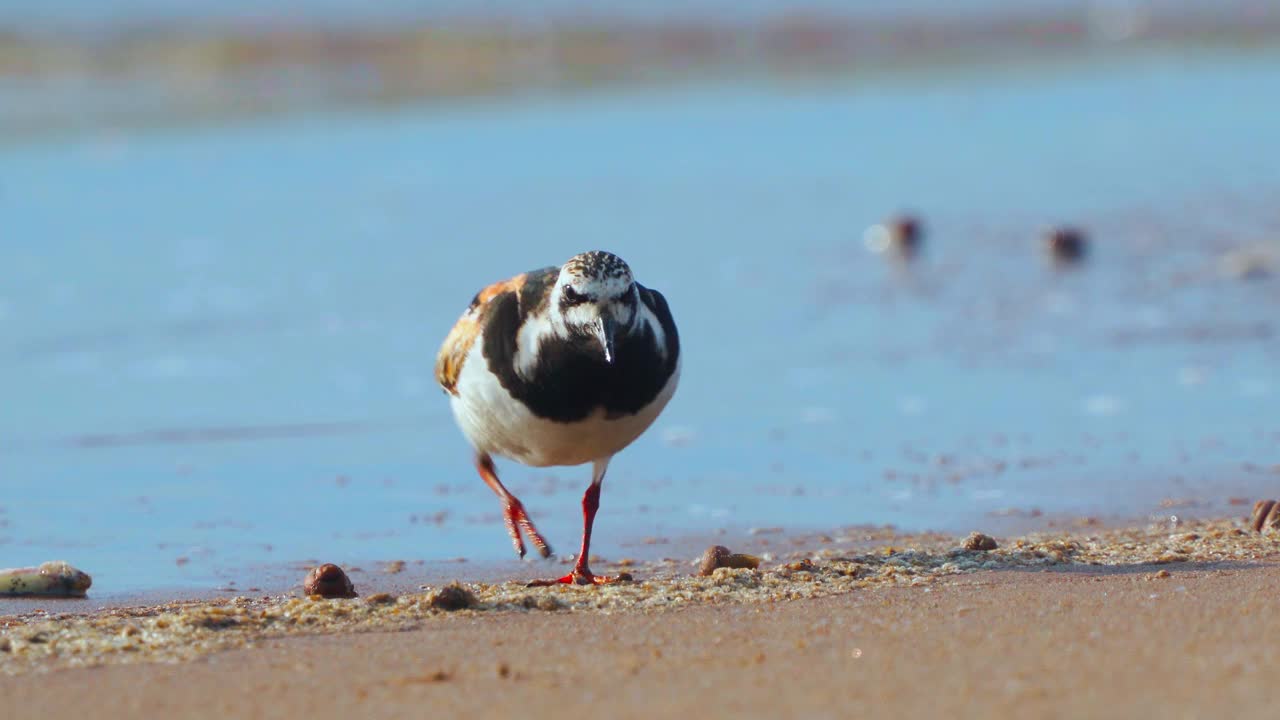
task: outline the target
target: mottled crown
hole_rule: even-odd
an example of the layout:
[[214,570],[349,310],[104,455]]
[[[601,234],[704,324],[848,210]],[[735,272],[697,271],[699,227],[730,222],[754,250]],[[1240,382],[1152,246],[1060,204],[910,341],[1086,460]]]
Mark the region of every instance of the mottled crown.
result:
[[569,259],[562,268],[562,272],[568,275],[594,281],[618,281],[625,286],[633,282],[631,271],[627,264],[619,257],[611,253],[603,251],[589,251],[577,255]]

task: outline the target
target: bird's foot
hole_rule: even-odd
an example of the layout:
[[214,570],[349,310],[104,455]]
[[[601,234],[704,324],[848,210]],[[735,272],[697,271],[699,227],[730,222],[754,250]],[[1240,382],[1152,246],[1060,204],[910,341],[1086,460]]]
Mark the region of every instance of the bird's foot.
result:
[[535,580],[527,584],[528,587],[534,587],[553,586],[559,584],[582,585],[601,585],[632,581],[632,576],[628,573],[622,573],[616,576],[607,576],[595,575],[587,567],[577,567],[572,572],[557,579]]
[[522,533],[528,535],[531,542],[541,557],[548,558],[552,556],[552,550],[541,534],[537,530],[519,500],[507,505],[504,510],[504,518],[507,530],[512,539],[514,548],[519,557],[524,558],[526,554],[526,549]]

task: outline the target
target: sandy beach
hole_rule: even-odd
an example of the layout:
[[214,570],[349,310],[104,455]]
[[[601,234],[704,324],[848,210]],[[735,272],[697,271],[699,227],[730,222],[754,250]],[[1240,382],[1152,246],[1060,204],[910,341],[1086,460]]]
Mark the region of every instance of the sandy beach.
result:
[[[1003,539],[993,552],[963,550],[959,538],[903,537],[856,555],[828,547],[804,548],[759,570],[718,568],[711,577],[692,577],[688,568],[637,567],[637,582],[610,588],[527,588],[517,583],[465,585],[474,595],[469,609],[448,610],[432,604],[440,589],[397,597],[374,594],[350,601],[279,597],[268,601],[220,600],[50,619],[38,613],[0,618],[0,697],[32,717],[399,717],[422,712],[549,716],[605,710],[622,718],[680,714],[827,717],[944,715],[950,717],[1197,717],[1265,712],[1280,658],[1267,638],[1280,629],[1273,589],[1280,578],[1275,541],[1234,520],[1070,533]],[[139,644],[120,652],[120,641]]]

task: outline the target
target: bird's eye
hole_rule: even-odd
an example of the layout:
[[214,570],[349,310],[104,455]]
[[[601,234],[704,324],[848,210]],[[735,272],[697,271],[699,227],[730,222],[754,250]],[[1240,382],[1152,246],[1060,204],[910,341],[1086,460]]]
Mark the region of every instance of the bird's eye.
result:
[[574,290],[571,286],[567,285],[562,287],[562,296],[565,304],[570,305],[577,305],[583,303],[587,300],[587,296]]

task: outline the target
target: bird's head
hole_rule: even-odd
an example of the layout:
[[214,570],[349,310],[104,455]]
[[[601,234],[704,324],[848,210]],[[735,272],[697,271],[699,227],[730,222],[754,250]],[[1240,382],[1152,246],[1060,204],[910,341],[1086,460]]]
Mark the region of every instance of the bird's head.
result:
[[627,335],[636,324],[639,299],[639,292],[629,268],[621,258],[605,251],[589,251],[570,258],[562,267],[550,297],[550,314],[557,333],[564,337],[587,340],[597,345],[605,361],[612,364],[616,359],[616,342]]

